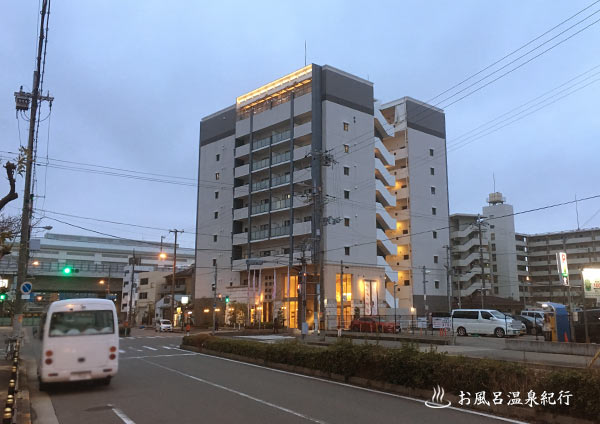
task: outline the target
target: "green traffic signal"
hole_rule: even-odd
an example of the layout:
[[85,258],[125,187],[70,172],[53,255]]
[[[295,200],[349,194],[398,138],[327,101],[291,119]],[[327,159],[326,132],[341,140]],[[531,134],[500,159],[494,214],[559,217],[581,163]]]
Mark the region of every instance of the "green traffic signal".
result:
[[225,299],[225,303],[229,303],[229,296],[226,296]]
[[0,296],[0,302],[2,302],[6,299],[6,295],[5,293],[1,293]]
[[63,274],[68,275],[72,273],[72,268],[69,266],[67,266],[63,268],[63,271],[62,269]]

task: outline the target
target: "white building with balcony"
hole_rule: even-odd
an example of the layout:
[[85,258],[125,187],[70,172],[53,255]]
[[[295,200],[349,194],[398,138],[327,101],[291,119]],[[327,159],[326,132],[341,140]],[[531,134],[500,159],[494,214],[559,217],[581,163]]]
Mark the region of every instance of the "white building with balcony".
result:
[[[447,310],[446,272],[443,263],[444,247],[448,242],[448,204],[444,113],[409,97],[381,105],[373,100],[373,83],[331,67],[312,64],[238,97],[234,105],[206,117],[201,120],[196,255],[196,298],[212,298],[212,285],[216,280],[217,294],[247,305],[252,320],[271,321],[280,313],[291,327],[299,327],[305,309],[305,320],[312,328],[319,319],[325,328],[336,328],[343,313],[346,327],[357,310],[362,315],[410,314],[411,307],[424,311],[424,289],[429,310]],[[424,284],[420,272],[425,266],[428,280]],[[302,276],[303,262],[306,266],[306,285]]]

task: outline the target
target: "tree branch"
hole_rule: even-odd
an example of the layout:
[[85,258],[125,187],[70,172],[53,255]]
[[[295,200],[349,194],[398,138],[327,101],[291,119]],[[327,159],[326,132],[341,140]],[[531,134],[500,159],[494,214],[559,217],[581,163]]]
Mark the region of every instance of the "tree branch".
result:
[[4,196],[0,201],[0,211],[10,202],[18,198],[18,194],[16,191],[16,184],[15,173],[17,165],[11,162],[7,162],[4,166],[10,186],[10,192]]

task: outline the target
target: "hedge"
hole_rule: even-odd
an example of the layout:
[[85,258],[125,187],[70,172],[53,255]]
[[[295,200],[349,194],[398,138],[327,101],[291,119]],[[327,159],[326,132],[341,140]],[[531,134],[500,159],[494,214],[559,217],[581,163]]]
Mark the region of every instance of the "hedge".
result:
[[539,396],[543,391],[555,393],[555,399],[560,391],[571,392],[570,405],[538,406],[541,411],[582,418],[600,422],[600,369],[566,370],[542,370],[529,368],[520,363],[452,356],[434,351],[420,352],[415,345],[406,344],[399,348],[389,348],[367,344],[354,345],[349,341],[342,340],[325,348],[312,346],[293,341],[269,344],[252,341],[217,337],[201,334],[183,337],[183,344],[219,352],[233,354],[271,362],[314,369],[327,373],[339,374],[346,378],[357,377],[400,385],[411,388],[428,389],[439,385],[449,392],[458,396],[461,392],[470,392],[473,398],[476,392],[485,391],[490,401],[492,392],[501,392],[505,395],[518,391],[522,399],[526,399],[528,391],[532,390]]

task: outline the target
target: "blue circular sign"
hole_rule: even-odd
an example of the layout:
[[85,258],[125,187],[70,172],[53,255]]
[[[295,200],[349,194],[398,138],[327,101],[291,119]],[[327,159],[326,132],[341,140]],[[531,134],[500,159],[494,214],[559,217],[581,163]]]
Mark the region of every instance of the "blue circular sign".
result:
[[23,282],[20,287],[22,295],[23,294],[28,294],[31,292],[32,288],[32,283],[28,282]]

